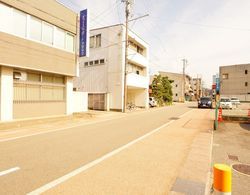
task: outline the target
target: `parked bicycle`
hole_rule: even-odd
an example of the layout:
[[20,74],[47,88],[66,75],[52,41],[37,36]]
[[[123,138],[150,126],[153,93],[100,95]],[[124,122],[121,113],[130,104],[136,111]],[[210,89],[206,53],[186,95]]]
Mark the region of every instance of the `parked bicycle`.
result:
[[136,108],[136,105],[130,102],[131,103],[127,103],[127,109],[130,111]]

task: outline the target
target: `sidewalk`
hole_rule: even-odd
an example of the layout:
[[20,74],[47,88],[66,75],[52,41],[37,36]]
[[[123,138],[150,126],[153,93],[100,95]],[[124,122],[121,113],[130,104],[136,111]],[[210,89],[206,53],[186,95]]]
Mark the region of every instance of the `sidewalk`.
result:
[[86,170],[72,176],[68,175],[68,179],[63,182],[62,178],[56,181],[60,183],[53,188],[51,188],[55,183],[48,184],[49,190],[44,193],[46,194],[137,194],[182,194],[186,192],[197,192],[197,194],[204,194],[210,168],[210,161],[211,143],[213,122],[210,114],[210,110],[193,110],[188,114],[177,120],[173,121],[168,125],[158,130],[153,134],[139,141],[116,154],[104,160],[93,166],[87,166]]
[[[234,164],[243,164],[250,165],[250,124],[238,123],[225,123],[223,122],[219,124],[218,130],[214,131],[213,157],[213,163],[222,163],[226,164],[230,166]],[[250,193],[250,172],[246,174],[241,173],[232,169],[232,194],[236,194],[249,195]],[[212,176],[211,179],[212,181]]]

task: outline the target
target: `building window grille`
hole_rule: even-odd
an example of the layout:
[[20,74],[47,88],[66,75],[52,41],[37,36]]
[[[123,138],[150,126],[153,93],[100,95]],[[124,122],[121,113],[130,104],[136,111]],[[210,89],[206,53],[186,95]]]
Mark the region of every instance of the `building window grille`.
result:
[[96,65],[100,64],[99,63],[99,60],[95,60],[94,63]]

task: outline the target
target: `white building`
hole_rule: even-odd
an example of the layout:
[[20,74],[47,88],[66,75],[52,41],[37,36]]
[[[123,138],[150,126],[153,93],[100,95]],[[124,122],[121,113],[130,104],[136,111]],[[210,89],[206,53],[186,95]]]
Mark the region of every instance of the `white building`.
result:
[[0,121],[7,121],[17,119],[52,116],[68,114],[72,114],[73,110],[73,77],[77,74],[76,55],[77,19],[77,14],[62,5],[54,0],[41,1],[33,0],[1,0],[0,5]]
[[[95,29],[90,31],[90,57],[80,59],[80,77],[74,80],[74,89],[78,91],[89,92],[89,107],[90,109],[123,111],[124,98],[125,52],[125,27],[121,24]],[[127,80],[126,84],[127,92],[127,103],[135,104],[137,107],[148,108],[148,89],[149,83],[148,64],[148,44],[146,43],[134,33],[130,31],[129,34],[128,62],[127,67]]]

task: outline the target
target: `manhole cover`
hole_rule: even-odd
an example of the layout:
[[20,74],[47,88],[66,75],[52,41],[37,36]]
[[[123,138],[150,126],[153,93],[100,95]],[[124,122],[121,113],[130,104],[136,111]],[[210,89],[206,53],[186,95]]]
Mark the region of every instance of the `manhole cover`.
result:
[[250,165],[240,164],[235,164],[231,167],[233,167],[233,169],[241,173],[243,173],[249,175],[250,175]]

